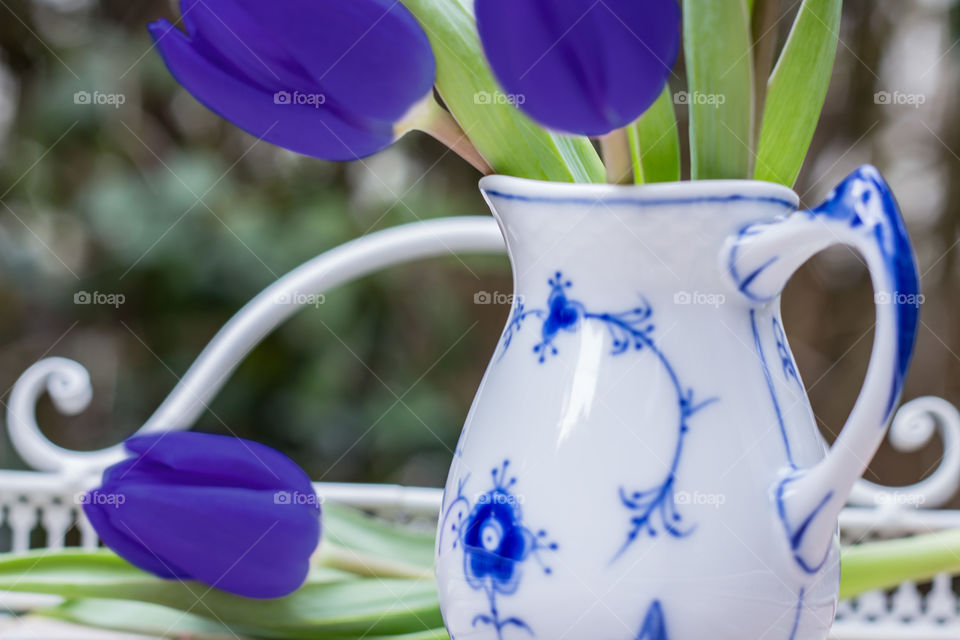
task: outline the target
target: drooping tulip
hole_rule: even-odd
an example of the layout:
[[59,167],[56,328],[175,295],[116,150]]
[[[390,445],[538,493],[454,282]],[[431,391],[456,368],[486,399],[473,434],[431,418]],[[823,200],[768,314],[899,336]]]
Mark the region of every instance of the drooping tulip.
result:
[[131,564],[162,577],[199,581],[225,591],[253,598],[274,598],[293,592],[304,582],[309,569],[309,559],[320,541],[320,506],[308,475],[286,456],[262,444],[231,437],[188,432],[168,432],[130,438],[125,444],[133,456],[105,470],[100,487],[87,493],[82,501],[85,514],[104,543]]
[[569,133],[599,136],[626,125],[638,118],[660,95],[679,51],[680,37],[680,8],[676,0],[476,0],[475,9],[479,33],[490,65],[509,98],[530,116],[547,127]]
[[396,0],[286,0],[181,0],[180,6],[185,33],[163,18],[148,25],[155,43],[172,75],[201,103],[254,136],[299,153],[329,160],[351,160],[371,154],[391,144],[396,138],[394,124],[431,91],[435,74],[435,64],[427,37],[412,15]]

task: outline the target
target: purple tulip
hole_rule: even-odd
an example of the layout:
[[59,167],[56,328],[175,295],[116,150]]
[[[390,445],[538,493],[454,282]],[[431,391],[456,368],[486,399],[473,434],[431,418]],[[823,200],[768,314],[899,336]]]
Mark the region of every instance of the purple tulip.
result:
[[303,584],[320,537],[320,508],[308,475],[286,456],[264,445],[232,437],[186,432],[169,432],[130,438],[125,446],[136,455],[105,470],[100,487],[84,495],[83,510],[105,544],[135,566],[165,578],[200,581],[224,591],[255,598],[273,598],[289,594]]
[[541,124],[561,131],[598,137],[633,122],[653,103],[662,91],[679,50],[680,38],[680,8],[676,0],[476,0],[475,8],[479,32],[487,57],[496,76],[512,101]]
[[427,37],[412,15],[396,0],[181,0],[181,13],[186,35],[162,18],[148,27],[171,74],[202,104],[253,135],[296,152],[329,160],[350,160],[369,155],[391,144],[395,138],[394,123],[431,90],[435,74],[435,64]]

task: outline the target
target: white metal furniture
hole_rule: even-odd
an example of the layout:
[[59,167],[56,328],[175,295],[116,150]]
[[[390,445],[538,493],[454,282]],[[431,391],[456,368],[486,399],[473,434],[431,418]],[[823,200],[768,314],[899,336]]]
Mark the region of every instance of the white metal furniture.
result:
[[[151,432],[190,427],[243,358],[269,333],[299,309],[298,300],[308,304],[316,295],[363,275],[397,263],[453,253],[502,253],[504,243],[492,218],[466,217],[415,223],[375,233],[336,248],[308,262],[276,281],[239,311],[212,340],[164,402],[138,431]],[[84,411],[92,397],[90,378],[82,364],[54,356],[35,363],[22,374],[12,390],[8,404],[6,428],[17,452],[35,470],[27,471],[0,470],[0,550],[20,551],[36,547],[59,548],[69,543],[91,548],[99,544],[95,533],[83,516],[76,497],[98,481],[100,470],[124,456],[121,444],[96,452],[81,452],[60,448],[45,437],[36,423],[35,403],[46,392],[61,413],[72,415]],[[840,519],[844,541],[850,543],[960,527],[960,511],[939,510],[960,488],[960,413],[953,405],[937,397],[921,397],[904,404],[896,415],[888,437],[898,451],[916,450],[939,433],[944,446],[942,462],[928,478],[911,486],[893,488],[860,481]],[[876,591],[840,604],[832,638],[839,640],[960,640],[960,596],[948,575],[940,575],[929,585],[904,584],[891,594]],[[440,490],[380,485],[317,483],[317,490],[326,499],[353,505],[387,516],[409,515],[435,519],[440,505]],[[36,599],[0,593],[0,605],[13,609],[36,603]]]

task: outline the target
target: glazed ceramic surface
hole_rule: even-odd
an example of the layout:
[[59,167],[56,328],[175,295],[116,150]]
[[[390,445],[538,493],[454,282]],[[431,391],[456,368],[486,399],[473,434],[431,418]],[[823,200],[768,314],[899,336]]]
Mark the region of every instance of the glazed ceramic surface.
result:
[[[785,187],[760,182],[714,181],[634,187],[552,184],[498,176],[484,178],[480,186],[503,231],[514,271],[515,297],[510,315],[470,412],[448,477],[437,542],[437,575],[444,618],[453,639],[665,640],[825,638],[834,614],[839,581],[836,517],[851,487],[882,439],[912,348],[917,316],[917,275],[896,203],[875,168],[863,167],[840,185],[820,208],[797,213],[797,196]],[[877,294],[877,337],[863,391],[837,444],[826,454],[817,436],[815,421],[783,331],[778,295],[794,270],[814,253],[836,242],[854,246],[869,266]]]

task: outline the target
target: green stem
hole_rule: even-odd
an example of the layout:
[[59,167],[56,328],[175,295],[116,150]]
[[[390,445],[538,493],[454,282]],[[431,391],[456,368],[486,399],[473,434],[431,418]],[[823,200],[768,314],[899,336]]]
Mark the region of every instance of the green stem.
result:
[[492,168],[473,144],[450,113],[438,103],[432,91],[412,108],[402,120],[395,125],[395,134],[398,139],[411,130],[421,131],[430,135],[445,145],[452,151],[468,162],[484,175],[492,173]]
[[841,563],[841,598],[848,598],[869,590],[895,587],[905,581],[926,581],[939,573],[960,574],[960,530],[948,530],[908,538],[860,544],[844,548]]
[[632,170],[630,142],[628,140],[628,126],[611,132],[599,138],[601,153],[606,170],[607,182],[614,184],[623,184],[629,182]]

